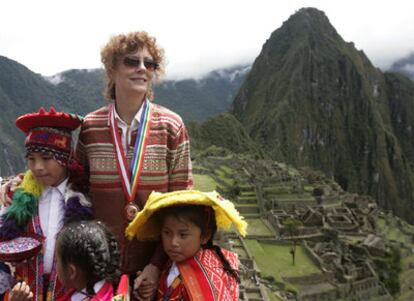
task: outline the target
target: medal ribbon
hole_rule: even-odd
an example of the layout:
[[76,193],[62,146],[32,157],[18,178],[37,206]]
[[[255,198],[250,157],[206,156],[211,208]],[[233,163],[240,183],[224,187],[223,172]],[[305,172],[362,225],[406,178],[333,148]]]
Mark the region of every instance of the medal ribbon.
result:
[[115,151],[117,165],[124,192],[129,202],[133,202],[135,198],[138,186],[139,178],[143,167],[145,150],[147,145],[149,135],[151,114],[151,104],[146,100],[143,104],[142,112],[138,129],[130,169],[123,149],[120,135],[119,135],[117,122],[115,116],[115,105],[112,105],[109,110],[109,117],[111,133]]

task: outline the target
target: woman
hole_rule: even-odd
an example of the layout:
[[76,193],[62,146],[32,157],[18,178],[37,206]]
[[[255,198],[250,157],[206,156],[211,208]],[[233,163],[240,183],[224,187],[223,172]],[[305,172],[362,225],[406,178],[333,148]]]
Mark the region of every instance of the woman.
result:
[[192,180],[189,141],[188,133],[180,117],[168,109],[150,102],[153,97],[152,82],[163,74],[164,51],[156,45],[156,40],[145,32],[133,32],[126,35],[122,34],[111,38],[101,52],[101,59],[106,72],[107,82],[105,97],[110,100],[109,104],[86,116],[83,123],[76,152],[78,160],[88,168],[90,177],[90,194],[95,216],[110,228],[120,243],[122,252],[121,265],[122,272],[132,274],[140,270],[135,287],[141,287],[140,294],[142,300],[148,299],[156,293],[160,269],[166,258],[159,243],[146,242],[135,240],[129,241],[124,237],[125,228],[139,210],[143,207],[152,191],[165,192],[192,188]]

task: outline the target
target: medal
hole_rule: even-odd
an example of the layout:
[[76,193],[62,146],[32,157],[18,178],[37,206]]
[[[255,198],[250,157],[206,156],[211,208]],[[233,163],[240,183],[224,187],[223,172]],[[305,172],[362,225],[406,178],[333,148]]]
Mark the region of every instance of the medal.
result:
[[124,193],[128,203],[124,209],[125,216],[128,221],[132,221],[139,211],[139,206],[135,203],[135,199],[138,189],[138,185],[141,172],[143,168],[145,151],[150,133],[151,105],[147,99],[143,104],[140,123],[138,127],[137,134],[133,155],[130,166],[128,166],[127,158],[122,146],[122,142],[118,130],[117,122],[115,116],[115,105],[112,105],[109,110],[110,129],[115,152],[115,155],[118,172],[120,177]]
[[126,216],[127,220],[132,221],[135,217],[139,211],[139,207],[134,203],[130,202],[130,203],[126,205],[124,209],[125,213],[125,218]]

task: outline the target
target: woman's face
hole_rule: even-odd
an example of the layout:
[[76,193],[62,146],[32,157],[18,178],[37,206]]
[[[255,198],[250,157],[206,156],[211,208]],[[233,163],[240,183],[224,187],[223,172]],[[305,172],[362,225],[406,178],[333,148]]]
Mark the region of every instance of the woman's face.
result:
[[148,91],[152,81],[157,64],[145,46],[144,48],[138,50],[134,53],[127,54],[117,62],[115,69],[112,75],[112,78],[115,83],[115,87],[116,95],[128,95],[135,94],[144,97]]

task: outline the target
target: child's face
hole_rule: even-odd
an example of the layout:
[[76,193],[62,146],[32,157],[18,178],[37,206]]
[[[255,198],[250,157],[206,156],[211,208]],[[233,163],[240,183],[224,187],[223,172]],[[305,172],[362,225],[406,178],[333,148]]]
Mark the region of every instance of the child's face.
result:
[[177,218],[173,216],[166,216],[161,230],[161,236],[164,250],[172,261],[179,262],[183,261],[195,255],[200,248],[201,245],[206,243],[207,239],[202,237],[200,228],[193,223],[187,220]]
[[67,173],[66,168],[58,163],[54,158],[53,154],[51,153],[32,152],[27,155],[27,163],[28,167],[32,172],[35,177],[42,185],[47,186],[56,186],[60,184],[66,177]]

